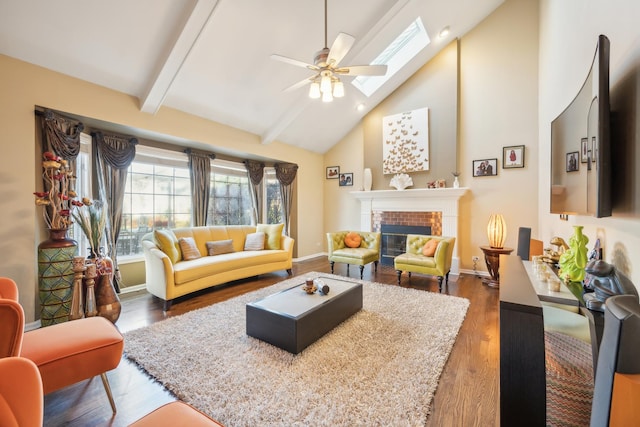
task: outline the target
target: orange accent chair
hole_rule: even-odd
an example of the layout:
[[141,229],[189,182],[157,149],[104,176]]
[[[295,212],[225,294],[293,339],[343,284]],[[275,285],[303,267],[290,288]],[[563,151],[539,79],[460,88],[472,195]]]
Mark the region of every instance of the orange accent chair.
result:
[[18,289],[16,283],[8,278],[0,278],[0,358],[19,356],[29,359],[36,364],[40,373],[44,395],[95,376],[100,375],[114,414],[116,409],[106,373],[118,366],[122,357],[124,344],[123,337],[114,325],[103,317],[92,317],[62,323],[30,331],[24,333],[24,311],[18,301]]
[[[35,363],[28,359],[21,357],[5,357],[0,360],[0,424],[4,427],[14,426],[25,427],[41,427],[43,423],[44,404],[42,383],[40,373]],[[131,425],[135,427],[158,426],[186,427],[213,426],[223,427],[223,426],[185,403],[178,400],[164,405]]]

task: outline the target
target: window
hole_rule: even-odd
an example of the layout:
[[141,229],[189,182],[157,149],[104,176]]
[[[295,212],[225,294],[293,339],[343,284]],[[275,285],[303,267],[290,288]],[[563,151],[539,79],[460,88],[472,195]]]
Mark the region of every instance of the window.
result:
[[140,240],[143,235],[156,228],[168,228],[187,227],[191,225],[191,201],[190,182],[187,156],[183,153],[142,146],[137,146],[136,151],[136,156],[129,168],[125,191],[121,229],[117,245],[117,252],[119,256],[133,255],[141,253]]
[[[76,173],[75,190],[77,195],[77,199],[81,200],[84,196],[90,199],[94,198],[92,192],[91,169],[92,137],[85,133],[80,133],[80,151],[76,159],[76,166],[75,175]],[[81,256],[88,256],[90,245],[78,222],[74,221],[70,237],[74,239],[78,244],[78,254]]]
[[359,76],[352,80],[352,84],[368,97],[370,96],[377,90],[412,59],[424,48],[431,42],[420,17],[413,21],[390,45],[371,62],[371,65],[388,65],[388,70],[385,76]]
[[263,215],[262,222],[268,224],[276,224],[284,222],[281,196],[280,191],[280,185],[276,177],[275,170],[272,168],[265,168],[264,172],[265,192],[264,198],[265,204],[263,211]]
[[213,160],[211,175],[209,208],[207,218],[208,225],[241,225],[251,224],[251,218],[252,204],[249,189],[249,182],[245,166],[241,163],[219,160]]

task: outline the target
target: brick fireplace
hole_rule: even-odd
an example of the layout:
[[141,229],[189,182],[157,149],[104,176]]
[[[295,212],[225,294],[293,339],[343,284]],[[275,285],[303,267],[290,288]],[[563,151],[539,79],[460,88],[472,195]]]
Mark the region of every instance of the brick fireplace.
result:
[[378,190],[374,191],[355,191],[350,193],[360,201],[361,209],[361,230],[366,231],[379,231],[381,224],[414,225],[431,227],[431,234],[456,237],[456,243],[454,249],[451,272],[456,275],[459,273],[458,240],[458,200],[469,190],[465,188],[440,188],[436,189]]

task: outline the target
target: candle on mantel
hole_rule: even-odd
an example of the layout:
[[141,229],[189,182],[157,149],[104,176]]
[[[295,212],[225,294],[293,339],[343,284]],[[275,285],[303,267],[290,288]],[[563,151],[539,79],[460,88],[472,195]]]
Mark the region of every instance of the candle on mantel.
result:
[[85,264],[86,258],[82,256],[78,256],[74,257],[72,263],[74,272],[75,271],[83,271],[85,268]]

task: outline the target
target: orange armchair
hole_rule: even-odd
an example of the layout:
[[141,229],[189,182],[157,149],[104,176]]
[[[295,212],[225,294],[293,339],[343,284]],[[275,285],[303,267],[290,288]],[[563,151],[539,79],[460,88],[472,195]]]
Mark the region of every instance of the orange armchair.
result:
[[[0,360],[0,426],[41,427],[43,423],[43,417],[44,411],[42,382],[38,368],[31,360],[20,357],[6,357]],[[159,426],[186,426],[190,427],[207,426],[221,427],[223,426],[185,403],[178,401],[174,401],[159,408],[133,424],[134,427]]]
[[12,279],[0,278],[0,358],[21,356],[34,362],[38,368],[42,382],[42,390],[46,394],[84,380],[100,375],[114,414],[117,410],[111,392],[106,372],[117,367],[122,357],[124,344],[122,335],[112,323],[101,317],[92,317],[58,324],[30,331],[24,332],[24,312],[18,301],[18,287]]

